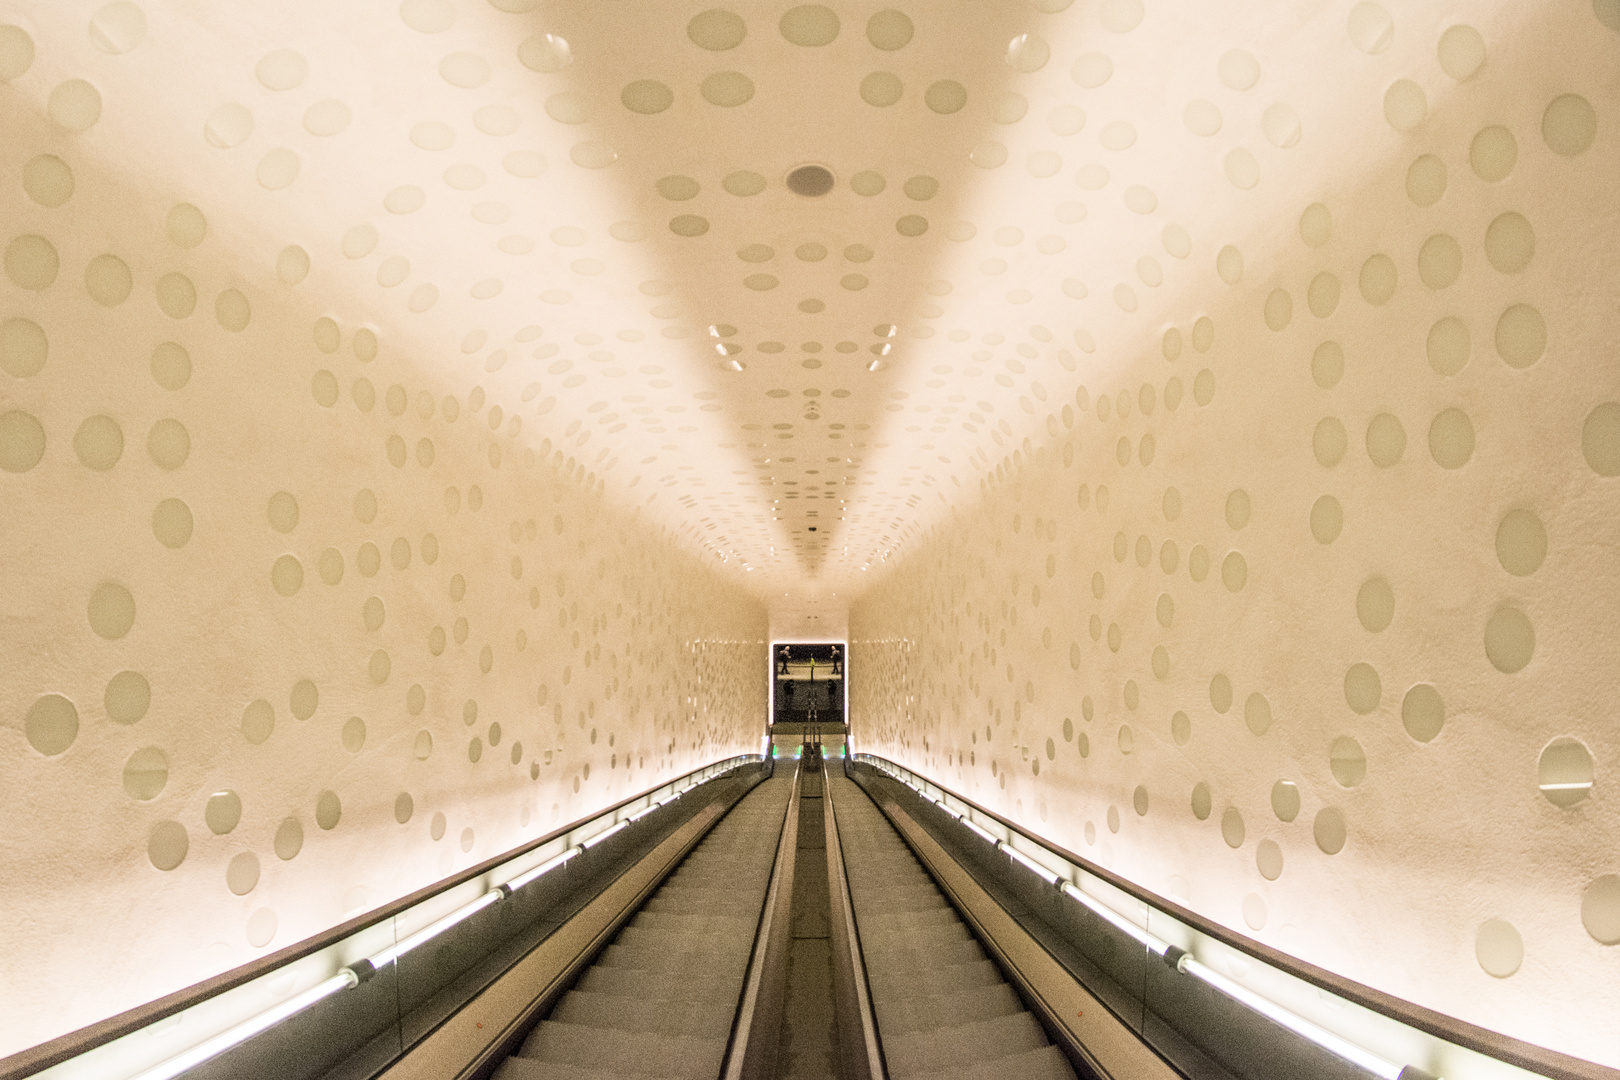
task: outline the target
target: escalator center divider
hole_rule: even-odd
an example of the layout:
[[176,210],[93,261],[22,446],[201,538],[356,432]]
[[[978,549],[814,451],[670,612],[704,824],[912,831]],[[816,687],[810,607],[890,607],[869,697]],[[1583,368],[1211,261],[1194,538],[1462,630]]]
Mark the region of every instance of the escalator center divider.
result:
[[801,791],[806,778],[803,761],[795,770],[764,905],[759,917],[749,963],[749,974],[735,1015],[722,1074],[723,1080],[771,1080],[775,1077],[786,992],[786,971],[792,936],[792,905]]

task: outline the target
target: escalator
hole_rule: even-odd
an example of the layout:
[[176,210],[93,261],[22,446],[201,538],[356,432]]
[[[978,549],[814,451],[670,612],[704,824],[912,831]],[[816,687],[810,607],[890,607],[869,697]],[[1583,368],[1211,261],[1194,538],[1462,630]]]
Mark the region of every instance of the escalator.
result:
[[[1242,983],[1242,943],[1188,912],[1131,914],[1122,883],[1071,861],[1067,877],[1053,854],[954,794],[951,805],[876,758],[829,768],[817,746],[804,745],[798,762],[730,759],[705,768],[698,781],[647,794],[531,845],[493,882],[484,867],[398,918],[391,914],[329,947],[347,950],[339,969],[313,965],[265,1011],[242,994],[199,999],[199,1010],[229,1005],[240,1013],[176,1054],[139,1029],[45,1071],[56,1080],[87,1076],[174,1080],[275,1076],[282,1080],[1127,1080],[1264,1080],[1305,1075],[1327,1080],[1620,1079],[1620,1073],[1477,1032],[1444,1018],[1446,1039],[1420,1045],[1396,1009],[1355,1004],[1356,1042],[1317,1022],[1323,1001],[1348,1015],[1353,984],[1317,976],[1290,999],[1274,968],[1265,996]],[[1502,1047],[1536,1068],[1510,1063]]]
[[596,959],[579,980],[495,1074],[497,1080],[712,1080],[721,1072],[744,985],[793,781],[789,773],[761,783],[721,820]]
[[[898,833],[861,788],[823,765],[818,747],[807,747],[796,774],[781,772],[746,795],[685,858],[493,1074],[494,1080],[710,1080],[740,1076],[776,1080],[840,1076],[838,1042],[859,1038],[862,1023],[872,1030],[881,1063],[863,1070],[861,1080],[986,1080],[1014,1076],[1040,1080],[1075,1080],[1075,1072]],[[840,1019],[831,1006],[839,961],[839,940],[828,931],[838,905],[829,901],[837,887],[848,897],[854,933],[843,946],[863,968],[866,1016]],[[773,981],[763,962],[773,921],[773,880],[793,882],[780,896],[781,961]],[[743,1008],[752,969],[766,984],[752,1009]],[[833,841],[836,863],[829,862],[823,829]]]
[[864,792],[848,779],[831,777],[844,861],[881,1044],[890,1080],[991,1080],[1012,1076],[1032,1080],[1075,1080],[1073,1070],[909,848]]

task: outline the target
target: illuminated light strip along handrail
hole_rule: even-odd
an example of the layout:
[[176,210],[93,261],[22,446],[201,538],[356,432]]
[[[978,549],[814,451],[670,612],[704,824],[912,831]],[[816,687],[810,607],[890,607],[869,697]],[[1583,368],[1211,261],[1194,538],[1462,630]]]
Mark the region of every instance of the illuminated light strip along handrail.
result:
[[874,759],[871,764],[917,793],[920,797],[949,812],[970,830],[1064,893],[1168,962],[1178,972],[1193,976],[1256,1012],[1339,1057],[1386,1080],[1441,1080],[1413,1066],[1402,1066],[1324,1028],[1240,984],[1193,958],[1191,954],[1157,937],[1054,872],[977,825],[967,816],[956,813],[913,781]]
[[305,991],[243,1021],[136,1075],[132,1080],[171,1080],[303,1011],[330,996],[369,981],[379,970],[482,910],[498,902],[617,833],[654,810],[677,800],[684,792],[754,756],[742,755],[712,765],[683,779],[691,782],[629,818],[622,820],[543,863],[494,888],[393,945],[340,969],[337,973]]
[[169,1080],[213,1058],[240,1043],[334,994],[359,984],[360,979],[352,969],[344,968],[340,972],[305,991],[210,1038],[138,1075],[134,1080]]

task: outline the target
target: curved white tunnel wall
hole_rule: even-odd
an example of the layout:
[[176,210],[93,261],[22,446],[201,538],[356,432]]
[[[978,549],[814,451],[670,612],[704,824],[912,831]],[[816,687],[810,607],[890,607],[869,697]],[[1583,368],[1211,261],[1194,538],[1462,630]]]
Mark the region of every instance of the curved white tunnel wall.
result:
[[283,252],[304,234],[258,235],[180,179],[140,189],[74,152],[71,132],[22,106],[31,85],[6,87],[3,204],[6,274],[0,306],[0,795],[5,873],[0,875],[0,1056],[81,1026],[280,948],[710,760],[757,749],[766,688],[765,609],[674,544],[668,530],[607,496],[593,465],[526,431],[479,386],[483,372],[407,336],[394,316],[336,290],[331,274]]
[[[1359,60],[1377,75],[1336,106],[1349,140],[1316,150],[1327,159],[1353,145],[1365,162],[1350,175],[1300,174],[1269,194],[1238,199],[1226,229],[1144,256],[1144,274],[1187,254],[1193,283],[1163,301],[1128,278],[1116,286],[1119,306],[1144,310],[1066,376],[1037,338],[1022,362],[1064,391],[1026,406],[1043,425],[986,476],[982,505],[958,507],[892,564],[850,611],[855,748],[885,755],[1237,931],[1406,999],[1552,1048],[1620,1066],[1620,855],[1615,643],[1620,597],[1613,531],[1620,509],[1620,405],[1615,279],[1616,37],[1583,3],[1558,5],[1509,34],[1509,11],[1481,24],[1488,63],[1460,69],[1454,18],[1434,19],[1432,35]],[[1232,203],[1231,156],[1203,164],[1211,206]],[[1354,55],[1339,13],[1323,56]],[[1261,70],[1306,59],[1256,50]]]

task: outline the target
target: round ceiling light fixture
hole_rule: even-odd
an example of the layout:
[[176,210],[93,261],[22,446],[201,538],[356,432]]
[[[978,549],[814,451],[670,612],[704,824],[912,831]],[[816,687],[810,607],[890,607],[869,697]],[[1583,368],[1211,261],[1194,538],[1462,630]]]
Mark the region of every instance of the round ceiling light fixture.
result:
[[810,164],[796,167],[787,174],[786,183],[789,189],[800,195],[808,197],[818,197],[826,194],[834,187],[834,177],[830,170],[820,165]]

